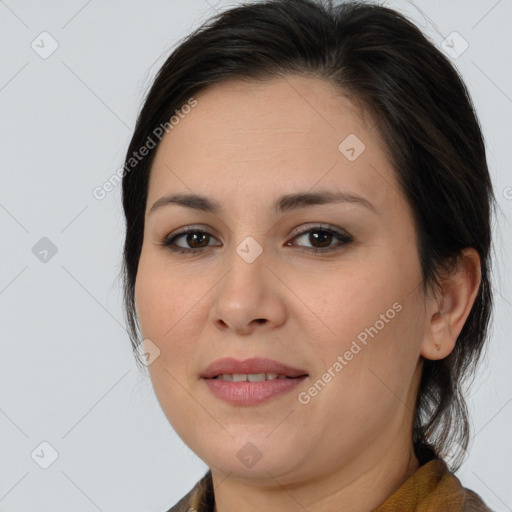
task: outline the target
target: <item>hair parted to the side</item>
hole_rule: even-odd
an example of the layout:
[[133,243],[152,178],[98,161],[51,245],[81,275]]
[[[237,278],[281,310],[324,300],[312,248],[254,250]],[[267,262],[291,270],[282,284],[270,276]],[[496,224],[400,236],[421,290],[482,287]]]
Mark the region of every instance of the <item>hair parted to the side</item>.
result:
[[[401,189],[412,209],[418,237],[418,256],[421,264],[423,292],[439,290],[443,275],[457,265],[463,248],[474,247],[481,258],[481,285],[473,307],[451,354],[442,360],[424,360],[412,440],[420,463],[435,455],[442,457],[453,449],[452,471],[458,469],[469,440],[470,426],[462,387],[473,377],[486,340],[492,311],[491,268],[491,217],[495,200],[487,165],[483,138],[470,96],[458,73],[446,57],[403,15],[389,8],[357,1],[334,5],[320,0],[265,0],[241,5],[215,15],[181,42],[160,69],[144,101],[125,159],[126,164],[158,126],[168,121],[175,111],[208,86],[232,78],[262,80],[294,74],[320,77],[333,84],[371,116],[384,143]],[[135,282],[143,238],[149,177],[155,148],[123,177],[123,204],[126,221],[126,233],[122,268],[126,320],[137,363],[141,369],[145,367],[138,358],[139,328],[134,299]]]

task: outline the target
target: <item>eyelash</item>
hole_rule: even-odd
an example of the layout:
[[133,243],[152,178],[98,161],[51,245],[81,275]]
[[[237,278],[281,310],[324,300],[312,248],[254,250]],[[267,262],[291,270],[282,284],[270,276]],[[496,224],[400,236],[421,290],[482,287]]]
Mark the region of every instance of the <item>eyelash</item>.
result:
[[[318,232],[327,233],[336,237],[342,241],[339,244],[325,248],[315,248],[303,247],[301,252],[322,253],[332,252],[341,248],[342,247],[347,245],[354,241],[353,237],[347,233],[342,232],[322,225],[318,225],[306,230],[294,230],[294,234],[293,239],[297,238],[305,234],[312,232]],[[212,246],[208,245],[208,246],[196,249],[189,249],[174,245],[174,242],[180,237],[192,233],[205,234],[211,237],[214,236],[204,230],[189,226],[182,231],[172,236],[166,237],[159,245],[167,248],[174,252],[188,255],[201,253]]]

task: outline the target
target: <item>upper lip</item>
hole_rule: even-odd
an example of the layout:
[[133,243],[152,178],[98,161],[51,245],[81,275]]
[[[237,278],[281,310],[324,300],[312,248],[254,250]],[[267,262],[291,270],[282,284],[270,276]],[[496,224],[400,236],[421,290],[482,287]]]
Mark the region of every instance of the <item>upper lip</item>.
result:
[[274,373],[290,377],[297,377],[307,375],[306,371],[301,369],[295,368],[275,360],[260,357],[241,360],[229,357],[216,360],[212,363],[201,373],[201,377],[206,379],[215,377],[222,374],[243,374]]

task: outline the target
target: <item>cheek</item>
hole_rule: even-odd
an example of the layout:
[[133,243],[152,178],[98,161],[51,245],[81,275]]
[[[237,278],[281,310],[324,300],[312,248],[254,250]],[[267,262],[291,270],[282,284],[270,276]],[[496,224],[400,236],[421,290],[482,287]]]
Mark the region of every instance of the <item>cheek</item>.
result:
[[167,337],[172,337],[174,326],[179,326],[181,332],[183,328],[181,321],[191,308],[195,300],[194,289],[190,281],[185,282],[171,269],[167,268],[164,261],[159,256],[143,250],[140,259],[135,286],[135,298],[137,313],[142,334],[147,338],[162,341]]
[[140,263],[135,286],[135,300],[137,312],[141,333],[144,339],[148,338],[152,340],[160,338],[160,332],[162,328],[162,321],[166,305],[162,303],[164,295],[156,273],[147,271],[147,267],[142,262]]
[[340,275],[333,275],[329,283],[329,292],[321,296],[317,294],[312,302],[317,305],[317,314],[329,328],[329,332],[320,336],[326,341],[320,346],[316,345],[315,352],[320,354],[320,358],[325,368],[332,366],[339,356],[345,357],[347,374],[357,370],[366,373],[360,382],[377,379],[370,374],[372,369],[376,375],[382,374],[385,379],[399,387],[402,380],[407,380],[414,370],[419,351],[423,321],[420,296],[416,293],[411,293],[411,286],[407,284],[413,282],[416,275],[413,268],[408,269],[405,265],[397,266],[396,261],[383,260],[377,265],[365,265],[359,270],[353,266],[350,273],[344,272]]
[[135,287],[135,299],[141,334],[143,339],[148,339],[156,345],[160,351],[159,357],[148,367],[158,392],[158,382],[171,380],[169,373],[179,378],[180,382],[187,378],[187,363],[194,357],[194,342],[199,334],[195,331],[200,324],[197,315],[202,309],[197,307],[199,299],[206,292],[194,286],[194,279],[178,274],[156,255],[142,252],[139,264]]
[[157,346],[160,352],[158,356],[148,367],[148,371],[156,397],[169,422],[178,429],[182,438],[186,439],[186,427],[180,428],[182,422],[189,422],[193,419],[185,413],[192,406],[190,396],[186,391],[190,385],[187,372],[194,348],[192,333],[186,331],[189,327],[187,314],[196,302],[189,288],[184,289],[183,284],[175,281],[174,274],[165,269],[165,266],[154,257],[143,253],[140,260],[135,287],[135,300],[142,339],[148,339]]
[[[378,268],[370,268],[366,266],[359,268],[354,266],[349,270],[331,274],[325,283],[328,287],[328,291],[316,297],[315,303],[318,307],[318,314],[330,328],[332,336],[336,339],[349,341],[359,336],[362,342],[369,336],[368,332],[376,323],[379,331],[384,331],[388,324],[401,315],[396,311],[400,306],[393,307],[394,302],[400,302],[400,291],[390,282],[389,275],[383,272]],[[380,320],[383,314],[384,320]]]
[[328,384],[318,383],[318,398],[311,398],[311,411],[316,411],[316,416],[329,418],[330,422],[342,425],[348,439],[373,435],[386,423],[400,422],[407,410],[404,406],[408,399],[419,354],[417,311],[409,302],[393,308],[394,303],[389,297],[383,297],[369,308],[362,308],[352,303],[345,303],[345,308],[332,323],[338,334],[336,338],[316,348],[315,354],[320,362],[312,384],[320,380]]

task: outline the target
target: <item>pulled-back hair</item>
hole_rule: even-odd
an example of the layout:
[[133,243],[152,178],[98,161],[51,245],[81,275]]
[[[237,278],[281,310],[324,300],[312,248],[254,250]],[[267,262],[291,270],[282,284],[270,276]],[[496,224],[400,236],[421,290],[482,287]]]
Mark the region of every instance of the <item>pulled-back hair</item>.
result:
[[332,84],[370,115],[377,127],[402,192],[411,207],[418,241],[418,256],[421,264],[423,292],[440,290],[442,278],[458,266],[463,248],[473,247],[481,259],[481,283],[473,307],[450,355],[442,360],[424,360],[413,426],[413,443],[419,462],[453,451],[454,471],[460,466],[462,450],[467,448],[470,434],[468,413],[463,394],[465,383],[473,376],[487,337],[492,308],[492,295],[490,278],[491,212],[495,199],[488,170],[483,138],[469,93],[454,66],[415,25],[400,13],[382,6],[360,2],[346,2],[335,5],[319,0],[269,0],[244,4],[217,14],[181,41],[160,69],[145,99],[126,155],[123,182],[123,204],[126,221],[126,232],[122,273],[124,282],[125,315],[137,363],[142,367],[138,354],[140,330],[136,313],[134,295],[136,275],[142,246],[150,170],[156,150],[152,150],[131,169],[128,164],[134,153],[143,146],[157,127],[165,125],[177,110],[196,94],[209,86],[232,78],[262,80],[297,75],[318,77]]

